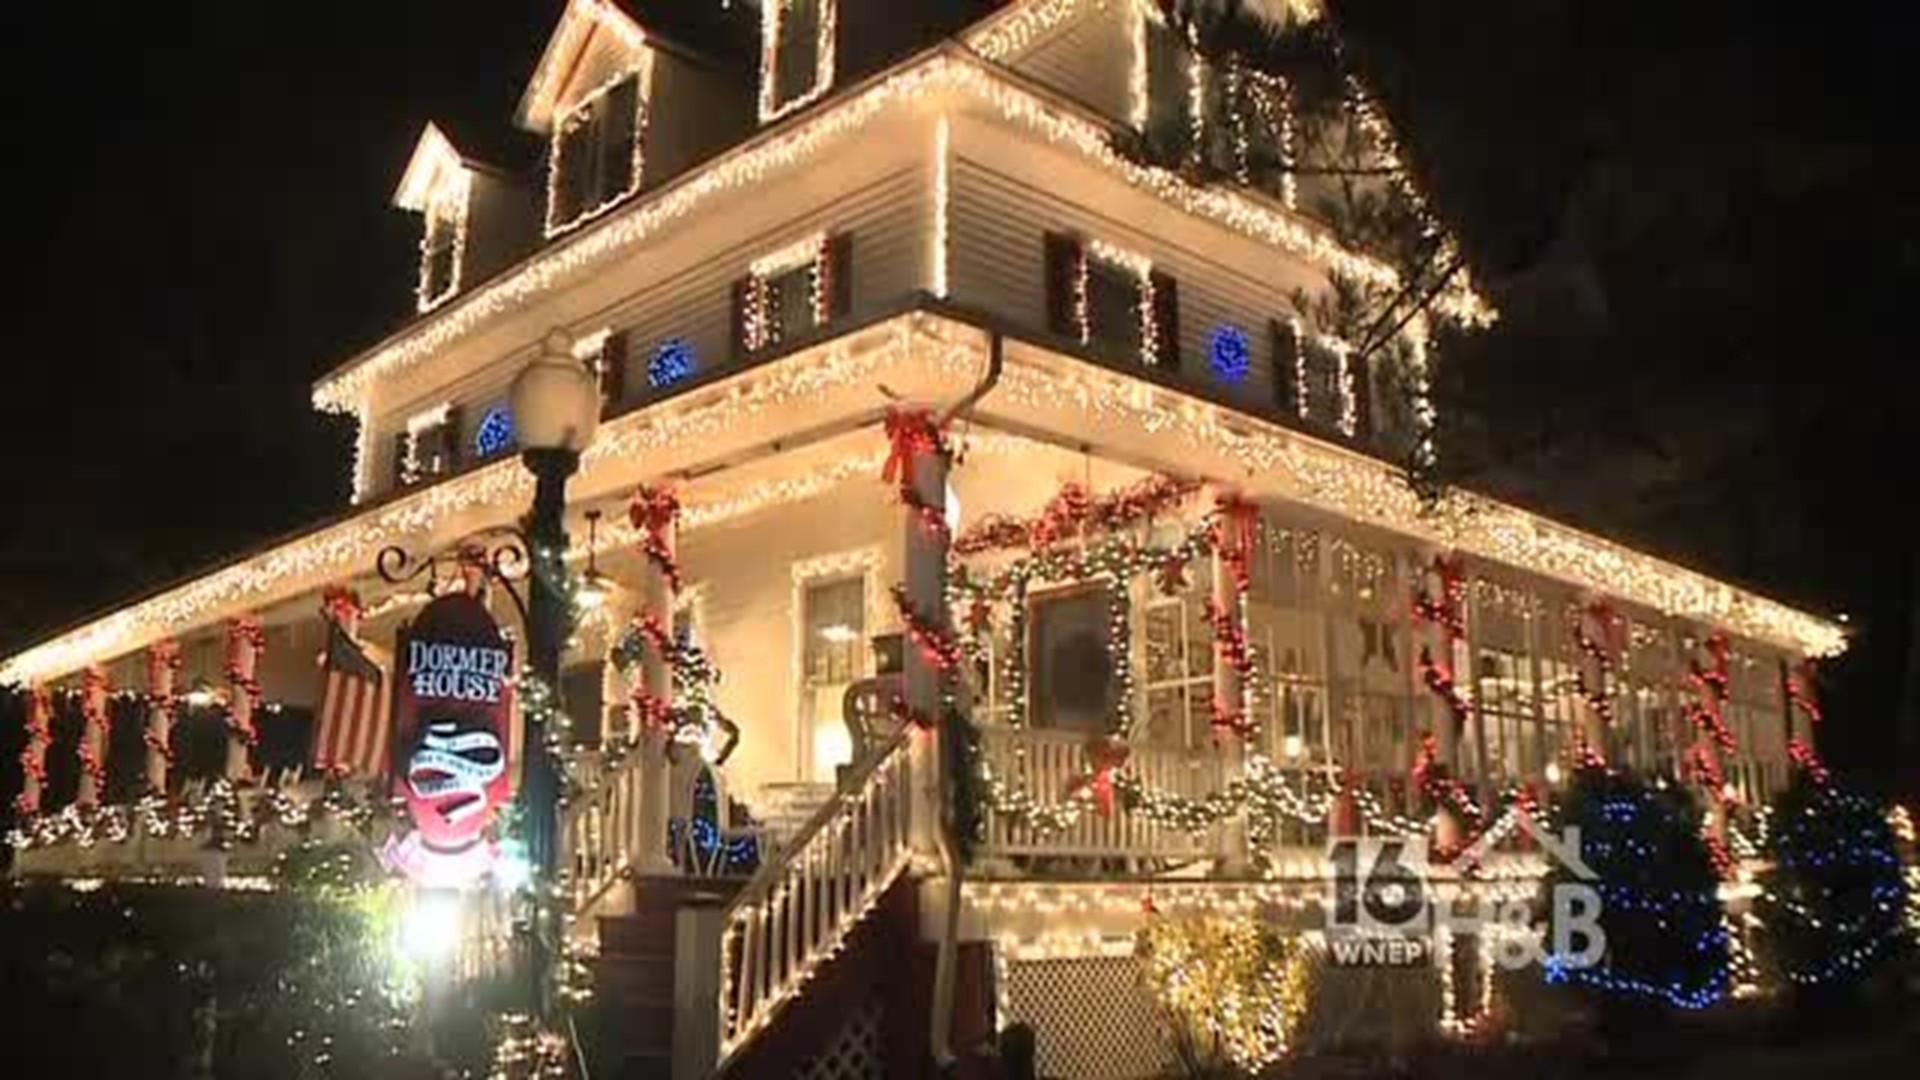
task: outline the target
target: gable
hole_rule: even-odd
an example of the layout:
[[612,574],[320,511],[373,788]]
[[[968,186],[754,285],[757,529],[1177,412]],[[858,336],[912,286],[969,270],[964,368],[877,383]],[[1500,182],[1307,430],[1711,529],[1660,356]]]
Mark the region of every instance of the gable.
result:
[[545,132],[583,98],[611,80],[642,65],[651,46],[646,32],[626,10],[609,0],[570,0],[535,70],[517,112],[516,123],[530,131]]

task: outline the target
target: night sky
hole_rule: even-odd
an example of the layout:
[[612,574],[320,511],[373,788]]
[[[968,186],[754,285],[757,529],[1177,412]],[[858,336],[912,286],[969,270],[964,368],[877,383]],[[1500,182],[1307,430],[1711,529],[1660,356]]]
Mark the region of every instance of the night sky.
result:
[[[1829,680],[1828,755],[1866,781],[1892,783],[1899,742],[1912,791],[1916,718],[1896,721],[1920,563],[1910,505],[1920,409],[1909,326],[1920,256],[1920,179],[1913,168],[1904,33],[1817,8],[1785,17],[1751,4],[1600,4],[1571,0],[1423,4],[1354,0],[1334,5],[1445,215],[1508,319],[1453,358],[1449,402],[1453,461],[1468,481],[1819,611],[1848,611],[1861,636]],[[509,126],[513,108],[562,5],[560,0],[415,0],[287,5],[202,1],[189,5],[68,5],[16,27],[16,231],[25,237],[4,440],[16,477],[0,534],[0,647],[15,647],[125,596],[312,521],[345,502],[350,429],[307,408],[310,380],[394,327],[410,307],[417,222],[386,205],[422,123],[433,118],[480,158],[533,160],[536,147]]]

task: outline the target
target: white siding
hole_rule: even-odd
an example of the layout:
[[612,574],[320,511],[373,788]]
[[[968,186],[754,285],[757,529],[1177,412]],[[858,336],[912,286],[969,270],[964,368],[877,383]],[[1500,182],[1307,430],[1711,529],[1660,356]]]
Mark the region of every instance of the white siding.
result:
[[1008,62],[1010,68],[1118,122],[1128,117],[1130,95],[1129,88],[1134,60],[1131,6],[1136,0],[1089,0],[1073,18]]
[[[1133,212],[1134,193],[1118,194],[1119,181],[1095,175],[1091,180],[1049,169],[1043,161],[963,151],[956,153],[953,171],[952,292],[958,302],[984,308],[1016,325],[1042,331],[1047,327],[1044,237],[1048,231],[1067,231],[1098,239],[1141,253],[1176,279],[1180,296],[1181,373],[1198,385],[1220,386],[1209,364],[1209,338],[1213,328],[1230,322],[1247,332],[1252,351],[1251,372],[1244,383],[1227,391],[1257,409],[1273,403],[1272,346],[1267,323],[1289,311],[1291,289],[1318,285],[1319,273],[1301,261],[1220,229],[1201,233],[1190,226],[1175,237],[1159,231]],[[1271,267],[1264,277],[1247,272],[1248,264]]]

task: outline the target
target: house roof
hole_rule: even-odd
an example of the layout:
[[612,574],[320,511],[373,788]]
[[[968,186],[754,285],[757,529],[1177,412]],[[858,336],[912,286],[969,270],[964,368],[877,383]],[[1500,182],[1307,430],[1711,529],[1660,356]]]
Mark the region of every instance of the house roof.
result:
[[748,65],[756,54],[758,35],[757,4],[674,3],[662,0],[569,0],[532,75],[515,116],[522,128],[544,132],[551,124],[554,104],[588,49],[608,36],[629,50],[662,49],[725,65]]

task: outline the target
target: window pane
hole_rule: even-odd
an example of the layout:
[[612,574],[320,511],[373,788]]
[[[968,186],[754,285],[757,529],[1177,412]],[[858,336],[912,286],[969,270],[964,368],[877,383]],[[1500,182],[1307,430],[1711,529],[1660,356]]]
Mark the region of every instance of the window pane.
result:
[[1133,271],[1089,257],[1087,290],[1090,343],[1102,346],[1114,355],[1132,359],[1139,358],[1142,344],[1142,317],[1140,307],[1140,280]]
[[806,634],[804,666],[808,683],[835,684],[854,681],[861,673],[860,654],[866,635],[864,616],[864,581],[860,577],[808,584],[805,593],[803,623]]
[[457,222],[450,214],[435,211],[428,216],[427,249],[423,293],[429,300],[437,298],[452,285],[457,235]]
[[1154,605],[1146,610],[1144,624],[1146,655],[1146,680],[1150,683],[1166,683],[1184,678],[1185,669],[1180,630],[1180,603]]
[[1105,587],[1093,587],[1033,600],[1030,622],[1032,647],[1032,722],[1035,727],[1102,733],[1109,729],[1114,688],[1112,664],[1108,648],[1109,603]]
[[779,18],[779,38],[776,48],[774,82],[776,104],[783,104],[806,94],[815,86],[819,52],[819,0],[765,0],[781,4]]
[[770,344],[776,344],[788,337],[804,333],[815,325],[813,298],[813,266],[808,263],[777,275],[767,280],[768,338]]

